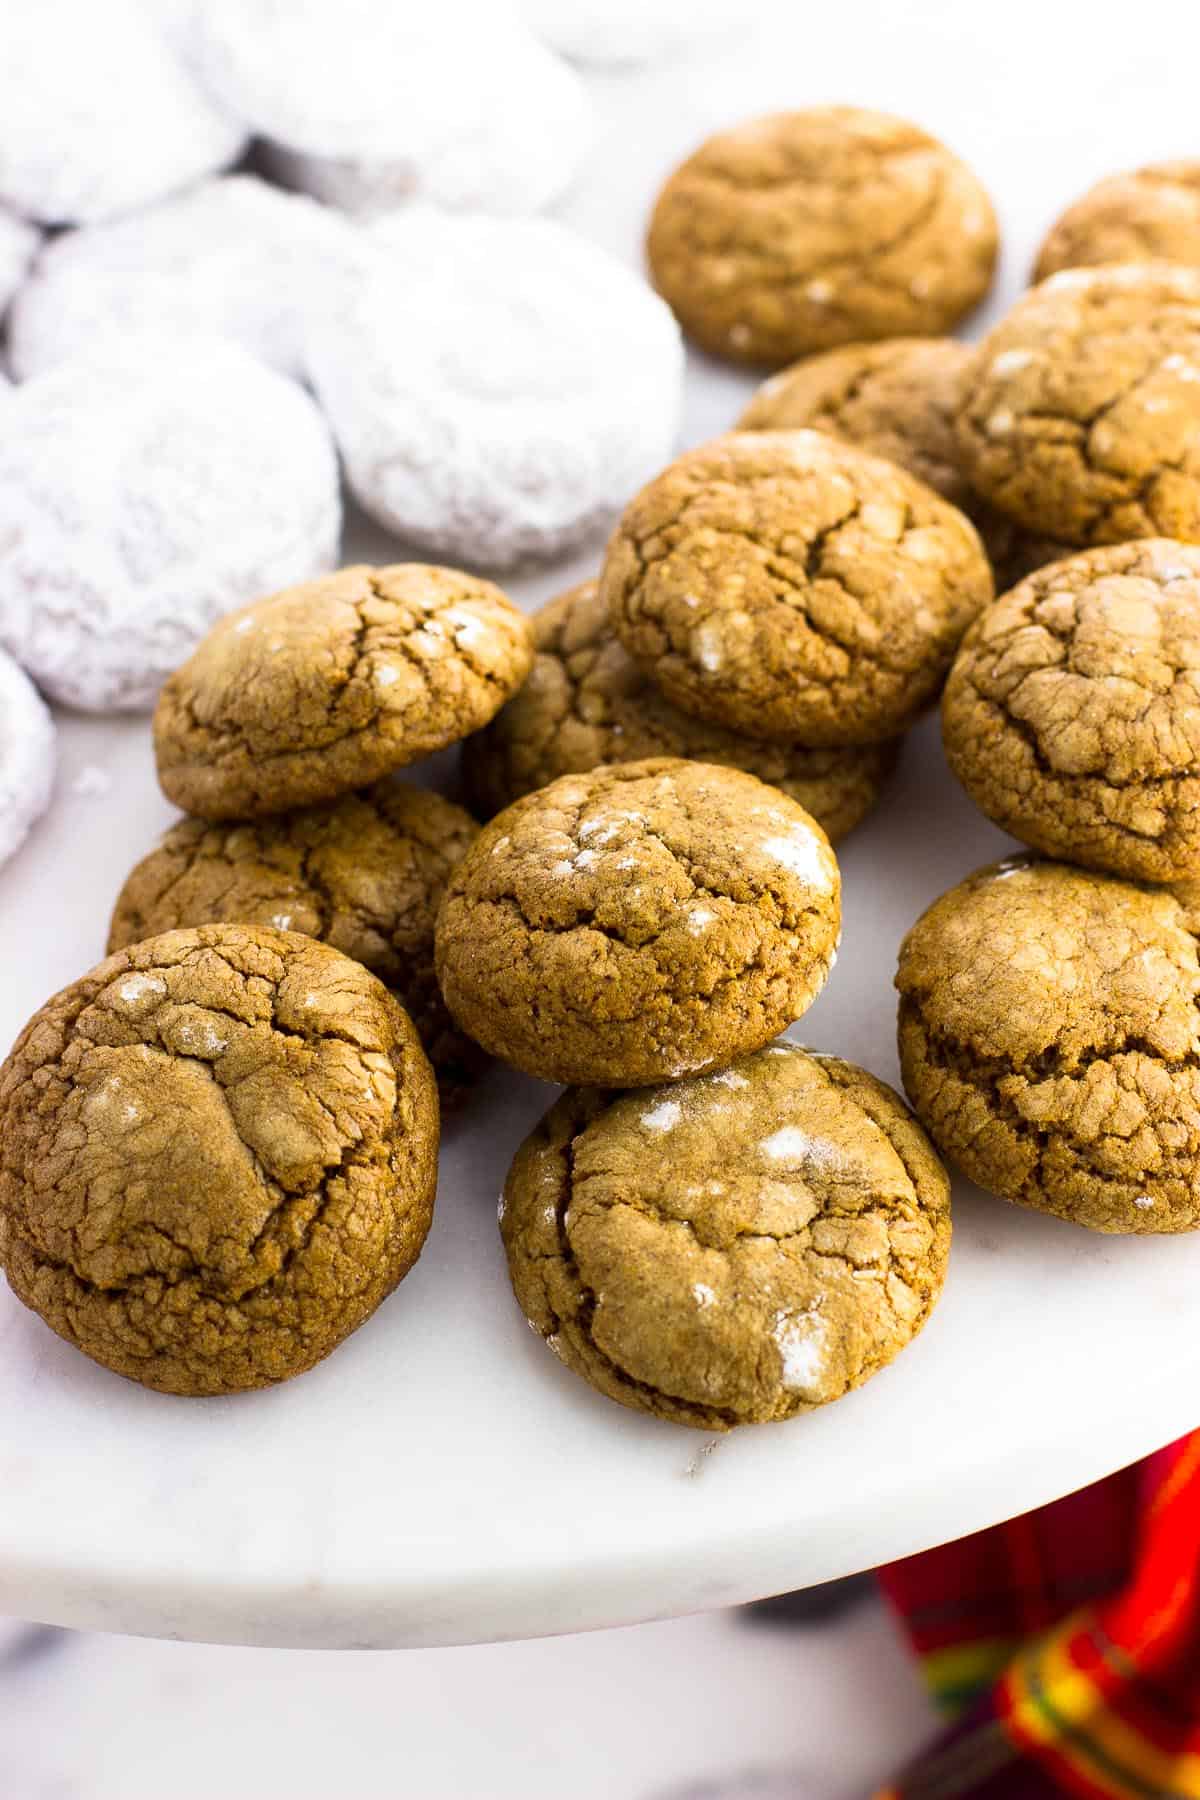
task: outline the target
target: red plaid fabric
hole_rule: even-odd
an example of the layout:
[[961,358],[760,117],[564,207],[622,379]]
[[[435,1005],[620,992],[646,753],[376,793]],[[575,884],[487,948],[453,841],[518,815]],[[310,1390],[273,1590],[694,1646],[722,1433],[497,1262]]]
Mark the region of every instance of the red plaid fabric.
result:
[[880,1791],[875,1800],[1036,1800],[1065,1793],[1093,1800],[1200,1800],[1200,1437],[1198,1431],[1136,1466],[1032,1514],[885,1569],[880,1579],[912,1638],[933,1693],[952,1721],[944,1735],[895,1785]]

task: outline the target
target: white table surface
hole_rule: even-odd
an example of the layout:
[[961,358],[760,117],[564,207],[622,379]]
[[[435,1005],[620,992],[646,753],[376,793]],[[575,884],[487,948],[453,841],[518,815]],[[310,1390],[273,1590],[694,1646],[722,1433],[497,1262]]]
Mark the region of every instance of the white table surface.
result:
[[[336,1647],[466,1642],[588,1628],[706,1608],[824,1580],[977,1529],[1097,1478],[1200,1422],[1199,1239],[1108,1239],[1015,1210],[959,1184],[947,1294],[922,1338],[864,1390],[811,1417],[715,1439],[632,1414],[594,1394],[535,1341],[510,1298],[494,1207],[512,1150],[553,1096],[550,1088],[497,1071],[445,1141],[436,1222],[421,1263],[372,1321],[324,1365],[287,1388],[237,1399],[185,1402],[146,1393],[85,1361],[0,1290],[0,1612],[84,1627],[245,1643]],[[767,33],[696,64],[596,81],[601,137],[566,217],[632,260],[647,200],[668,165],[712,125],[770,107],[839,97],[905,111],[946,135],[976,163],[1001,205],[1009,249],[997,303],[1016,292],[1038,233],[1065,199],[1109,168],[1189,150],[1197,29],[1163,4],[1141,6],[1135,35],[1128,16],[1090,8],[1084,45],[1076,9],[1013,3],[987,20],[941,1],[909,10],[861,0],[835,9],[770,8]],[[56,804],[25,850],[0,873],[0,1049],[45,997],[99,959],[110,904],[125,873],[173,815],[154,787],[146,723],[65,718]],[[1007,845],[954,788],[929,720],[912,737],[888,804],[843,847],[846,936],[834,978],[794,1035],[895,1079],[893,969],[902,933],[933,896]],[[751,381],[697,360],[690,371],[685,441],[698,441],[730,423]],[[508,585],[531,605],[593,568],[597,550]],[[403,550],[358,527],[347,550],[395,557]]]

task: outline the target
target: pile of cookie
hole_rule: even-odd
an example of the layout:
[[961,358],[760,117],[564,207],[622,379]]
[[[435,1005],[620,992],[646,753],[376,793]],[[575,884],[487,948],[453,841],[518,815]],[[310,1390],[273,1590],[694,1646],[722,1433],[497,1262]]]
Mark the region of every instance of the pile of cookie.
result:
[[[221,619],[161,688],[152,728],[162,790],[188,814],[127,878],[113,914],[108,960],[41,1009],[0,1071],[0,1257],[15,1293],[87,1354],[152,1388],[195,1395],[263,1386],[310,1368],[363,1320],[413,1265],[431,1220],[442,1107],[464,1107],[489,1055],[565,1089],[513,1160],[499,1210],[512,1281],[525,1316],[564,1362],[612,1399],[706,1431],[788,1417],[839,1397],[874,1374],[920,1331],[943,1286],[951,1228],[945,1155],[993,1193],[1108,1231],[1189,1230],[1200,1220],[1200,271],[1166,261],[1178,242],[1200,266],[1200,174],[1172,167],[1101,187],[1053,230],[1040,259],[1052,272],[975,348],[942,336],[983,296],[997,255],[994,213],[971,171],[917,127],[844,107],[760,120],[707,143],[667,182],[650,223],[650,269],[687,332],[719,355],[779,365],[730,434],[685,452],[632,496],[594,577],[527,620],[491,582],[441,565],[354,566],[277,592]],[[941,696],[947,759],[980,808],[1038,853],[978,873],[936,903],[907,936],[898,974],[904,1101],[865,1070],[779,1039],[822,990],[840,942],[841,879],[833,846],[879,798],[903,733]],[[395,774],[458,742],[472,815]]]

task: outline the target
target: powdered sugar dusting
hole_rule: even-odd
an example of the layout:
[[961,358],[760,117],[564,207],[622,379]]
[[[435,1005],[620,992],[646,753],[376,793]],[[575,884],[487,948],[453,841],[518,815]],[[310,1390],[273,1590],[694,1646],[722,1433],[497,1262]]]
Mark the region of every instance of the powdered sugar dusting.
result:
[[813,886],[828,891],[832,886],[832,872],[821,841],[810,828],[798,823],[787,835],[773,836],[764,840],[761,847],[764,854],[786,867]]
[[657,1133],[669,1131],[677,1124],[682,1116],[682,1109],[679,1103],[673,1100],[665,1100],[641,1115],[641,1124],[646,1128]]
[[782,1384],[786,1391],[803,1393],[812,1390],[818,1383],[825,1366],[827,1342],[827,1333],[824,1321],[814,1312],[795,1315],[783,1313],[777,1314],[772,1326],[772,1336],[780,1352]]

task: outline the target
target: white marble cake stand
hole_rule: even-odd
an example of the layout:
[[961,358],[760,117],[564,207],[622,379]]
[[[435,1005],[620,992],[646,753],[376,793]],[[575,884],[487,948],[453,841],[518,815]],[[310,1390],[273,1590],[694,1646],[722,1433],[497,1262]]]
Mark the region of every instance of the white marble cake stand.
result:
[[[497,1073],[446,1143],[436,1224],[420,1265],[374,1320],[321,1368],[273,1394],[189,1403],[147,1394],[86,1362],[0,1290],[0,1613],[109,1630],[293,1646],[423,1645],[568,1631],[705,1608],[828,1579],[981,1527],[1091,1481],[1200,1422],[1200,1239],[1106,1239],[1012,1209],[960,1185],[947,1294],[922,1339],[865,1389],[821,1414],[716,1440],[633,1415],[592,1393],[533,1339],[510,1298],[495,1226],[495,1201],[512,1149],[552,1096],[540,1085]],[[1186,150],[1176,124],[1192,117],[1190,25],[1175,9],[1131,40],[1123,17],[1093,8],[1084,42],[1070,13],[1015,0],[981,46],[974,11],[937,0],[917,9],[847,0],[834,9],[777,8],[773,33],[694,65],[598,83],[602,140],[568,216],[614,249],[635,258],[639,220],[662,170],[713,124],[774,106],[841,97],[909,112],[959,145],[1001,199],[1010,253],[1000,299],[1019,288],[1034,240],[1059,204],[1104,170]],[[0,1051],[42,999],[99,958],[108,908],[123,876],[171,815],[154,788],[145,723],[65,720],[63,774],[52,814],[0,877]],[[1007,846],[953,787],[931,721],[914,735],[889,804],[844,847],[847,929],[836,974],[800,1029],[804,1039],[895,1079],[892,973],[900,935],[932,896]],[[688,442],[726,427],[751,382],[697,362],[689,378]],[[512,588],[530,604],[591,571],[596,553]],[[1167,22],[1178,54],[1157,54]]]

